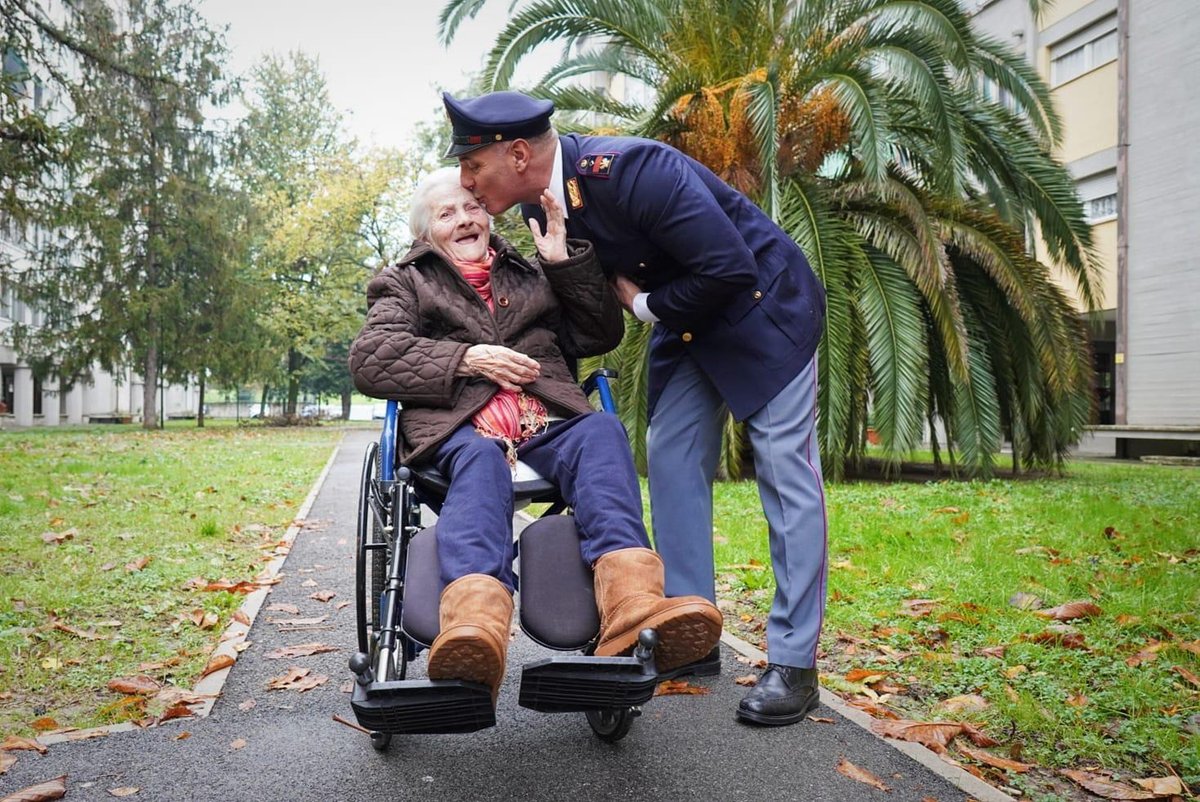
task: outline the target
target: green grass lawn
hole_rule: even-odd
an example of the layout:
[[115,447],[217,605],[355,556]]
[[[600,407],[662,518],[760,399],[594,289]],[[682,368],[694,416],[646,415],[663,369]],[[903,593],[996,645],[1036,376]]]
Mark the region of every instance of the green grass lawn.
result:
[[[1135,777],[1178,775],[1200,787],[1200,578],[1200,469],[1080,461],[1063,478],[901,484],[851,483],[827,487],[830,528],[829,603],[823,638],[825,683],[848,698],[880,697],[904,719],[974,720],[1003,745],[994,751],[1048,768],[1097,766]],[[738,604],[726,617],[748,639],[761,643],[761,626],[773,589],[768,560],[766,529],[752,482],[722,486],[716,501],[716,552],[721,593]],[[1086,600],[1100,608],[1100,615],[1059,624],[1012,604],[1017,593],[1032,595],[1037,609]],[[1038,799],[1056,799],[1048,771],[998,777]],[[968,694],[982,696],[987,706],[972,713],[937,708],[942,700]],[[868,687],[843,679],[856,668],[888,675]]]
[[[1055,768],[1099,768],[1138,778],[1180,775],[1190,785],[1200,780],[1200,469],[1076,462],[1065,477],[981,482],[849,483],[827,487],[831,531],[829,597],[821,665],[826,685],[850,699],[874,702],[908,720],[972,720],[1002,744],[991,751],[1038,767],[1018,776],[979,766],[987,778],[1044,801],[1081,798]],[[189,579],[252,579],[288,526],[340,433],[337,427],[216,426],[197,431],[190,422],[172,422],[166,431],[147,433],[127,426],[0,433],[0,735],[29,735],[42,716],[58,726],[87,726],[139,717],[143,712],[112,704],[121,697],[105,689],[109,679],[141,673],[190,688],[242,596],[188,589]],[[727,625],[758,645],[773,586],[765,530],[754,483],[730,483],[717,488],[715,548]],[[1056,624],[1012,603],[1033,596],[1035,610],[1085,600],[1100,609],[1091,617]],[[940,705],[963,695],[983,697],[964,709]],[[202,628],[191,619],[198,612],[215,614],[218,623]]]
[[220,634],[243,599],[241,595],[188,589],[190,579],[246,581],[256,576],[293,519],[341,433],[334,427],[267,428],[220,425],[198,430],[192,422],[172,421],[165,431],[147,432],[128,426],[0,432],[0,676],[0,735],[29,735],[40,717],[39,728],[89,726],[140,717],[145,712],[105,688],[111,678],[143,674],[184,687],[193,686]]

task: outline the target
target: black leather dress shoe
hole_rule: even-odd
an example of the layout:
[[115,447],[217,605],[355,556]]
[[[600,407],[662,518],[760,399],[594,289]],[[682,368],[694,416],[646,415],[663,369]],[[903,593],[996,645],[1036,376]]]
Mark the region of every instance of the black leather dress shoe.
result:
[[741,721],[770,726],[780,726],[796,723],[817,706],[819,697],[817,669],[792,667],[778,664],[768,664],[766,672],[760,677],[758,682],[739,703],[735,716]]
[[659,673],[659,680],[669,680],[684,676],[713,676],[719,674],[721,666],[720,647],[716,646],[704,657],[666,672]]

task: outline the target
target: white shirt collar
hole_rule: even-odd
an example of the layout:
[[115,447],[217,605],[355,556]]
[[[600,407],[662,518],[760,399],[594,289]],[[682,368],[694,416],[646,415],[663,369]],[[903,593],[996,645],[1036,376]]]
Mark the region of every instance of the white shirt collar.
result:
[[569,207],[565,198],[565,192],[562,149],[560,140],[556,139],[556,150],[553,164],[553,168],[548,189],[563,210],[564,218],[569,218]]

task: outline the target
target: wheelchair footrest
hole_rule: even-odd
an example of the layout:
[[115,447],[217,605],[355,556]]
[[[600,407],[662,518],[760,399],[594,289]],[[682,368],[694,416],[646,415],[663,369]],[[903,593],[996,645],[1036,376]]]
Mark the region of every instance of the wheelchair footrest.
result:
[[643,704],[652,697],[658,680],[658,674],[633,657],[608,657],[567,656],[548,658],[523,666],[518,703],[524,707],[543,712],[579,712],[627,708]]
[[482,684],[453,680],[404,680],[372,683],[365,687],[356,683],[352,697],[352,707],[360,725],[377,732],[389,734],[433,734],[466,733],[495,726],[495,715],[490,690]]

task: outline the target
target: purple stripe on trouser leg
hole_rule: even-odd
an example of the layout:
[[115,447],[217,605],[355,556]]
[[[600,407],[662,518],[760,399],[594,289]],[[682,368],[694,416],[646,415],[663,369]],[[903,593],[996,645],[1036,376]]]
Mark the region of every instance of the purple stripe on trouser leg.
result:
[[450,480],[450,488],[437,522],[438,555],[443,582],[447,584],[463,575],[482,572],[498,579],[511,589],[513,585],[512,517],[513,513],[512,474],[499,441],[479,435],[469,423],[457,429],[436,451],[432,461]]
[[771,662],[797,667],[814,668],[818,641],[824,613],[827,570],[827,524],[822,478],[815,428],[816,373],[814,360],[771,401],[747,420],[763,507],[768,523],[772,564],[777,586],[767,624],[768,651]]
[[641,493],[625,431],[616,415],[596,412],[553,425],[546,433],[533,438],[518,449],[520,459],[544,477],[554,482],[573,511],[581,542],[581,556],[589,566],[604,554],[617,549],[650,546],[642,519]]

